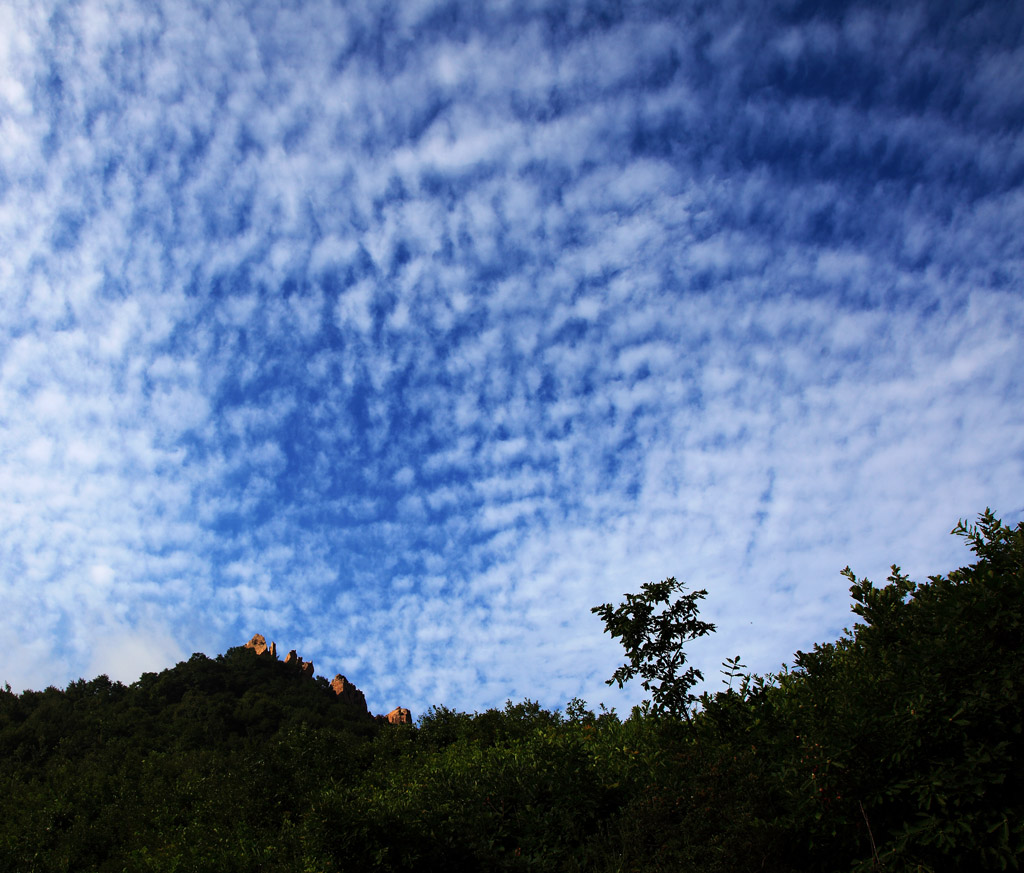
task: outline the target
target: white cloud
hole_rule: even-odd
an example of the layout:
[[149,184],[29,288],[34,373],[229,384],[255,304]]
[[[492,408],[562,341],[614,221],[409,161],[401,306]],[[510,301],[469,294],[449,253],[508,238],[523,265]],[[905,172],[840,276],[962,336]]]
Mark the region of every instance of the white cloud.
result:
[[374,289],[375,283],[370,279],[363,279],[348,289],[339,297],[336,307],[335,316],[338,327],[344,331],[353,329],[364,334],[370,332],[373,327],[373,317],[371,306],[374,296]]

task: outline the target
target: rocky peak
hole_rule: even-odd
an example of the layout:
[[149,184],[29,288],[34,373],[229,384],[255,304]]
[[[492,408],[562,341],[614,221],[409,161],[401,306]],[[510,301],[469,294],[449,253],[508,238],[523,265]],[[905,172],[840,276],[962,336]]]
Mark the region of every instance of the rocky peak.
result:
[[258,656],[265,652],[269,651],[272,657],[277,658],[276,642],[272,642],[268,645],[263,635],[256,633],[251,640],[245,644],[245,648],[252,648]]
[[284,664],[293,664],[298,667],[302,674],[312,678],[314,674],[314,666],[313,662],[307,662],[303,660],[298,656],[297,652],[293,648],[284,659]]
[[331,682],[331,687],[337,696],[338,700],[344,703],[358,707],[362,711],[368,713],[368,710],[364,693],[339,673]]
[[412,724],[411,713],[409,709],[398,707],[387,714],[386,719],[390,724]]

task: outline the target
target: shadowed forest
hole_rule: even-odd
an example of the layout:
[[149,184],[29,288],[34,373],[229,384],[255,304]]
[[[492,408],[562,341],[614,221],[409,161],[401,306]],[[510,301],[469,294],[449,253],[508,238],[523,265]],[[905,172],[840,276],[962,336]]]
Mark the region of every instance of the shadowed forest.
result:
[[837,640],[816,646],[773,675],[750,675],[738,657],[724,663],[722,691],[692,695],[699,673],[685,666],[684,642],[712,629],[696,617],[701,591],[684,594],[675,579],[646,585],[619,605],[595,607],[627,655],[615,681],[642,677],[652,699],[625,716],[575,700],[552,712],[529,700],[472,714],[434,706],[411,725],[389,725],[339,701],[325,679],[310,679],[269,655],[238,646],[212,659],[202,654],[126,686],[102,676],[43,691],[0,691],[0,871],[356,871],[369,870],[702,871],[971,871],[1017,869],[1024,850],[1024,777],[1021,692],[1024,682],[1024,522],[1011,529],[986,510],[975,525],[957,524],[975,563],[916,584],[895,568],[882,586],[848,572],[856,623]]

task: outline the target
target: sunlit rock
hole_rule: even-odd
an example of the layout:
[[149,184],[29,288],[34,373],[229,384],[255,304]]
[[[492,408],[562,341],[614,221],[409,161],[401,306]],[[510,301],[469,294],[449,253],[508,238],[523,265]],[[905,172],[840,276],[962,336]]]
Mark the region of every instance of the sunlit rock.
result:
[[412,724],[411,713],[409,709],[398,707],[387,714],[386,718],[389,723],[394,724]]
[[334,691],[341,702],[358,707],[363,712],[368,712],[365,696],[354,684],[350,682],[343,675],[337,674],[331,683],[331,687]]
[[272,642],[268,645],[263,635],[256,633],[251,640],[245,644],[245,647],[253,649],[258,656],[269,651],[272,657],[277,657],[276,643]]

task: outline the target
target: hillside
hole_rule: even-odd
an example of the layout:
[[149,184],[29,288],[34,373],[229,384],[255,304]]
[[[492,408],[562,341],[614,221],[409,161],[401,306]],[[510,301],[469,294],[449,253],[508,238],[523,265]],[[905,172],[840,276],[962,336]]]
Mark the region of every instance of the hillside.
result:
[[770,676],[744,675],[738,659],[726,665],[727,687],[682,714],[639,706],[626,719],[575,700],[554,713],[528,701],[469,715],[436,705],[410,725],[407,710],[373,718],[360,691],[342,676],[330,683],[293,652],[283,660],[261,636],[212,659],[202,654],[126,687],[103,676],[44,691],[0,692],[0,871],[352,871],[368,869],[594,871],[937,871],[1017,869],[1024,849],[1024,748],[1021,699],[1024,649],[1024,524],[1008,529],[986,511],[977,526],[957,525],[977,559],[973,564],[916,584],[894,569],[886,584],[878,587],[848,571],[857,624],[839,639],[796,654],[793,664]]

